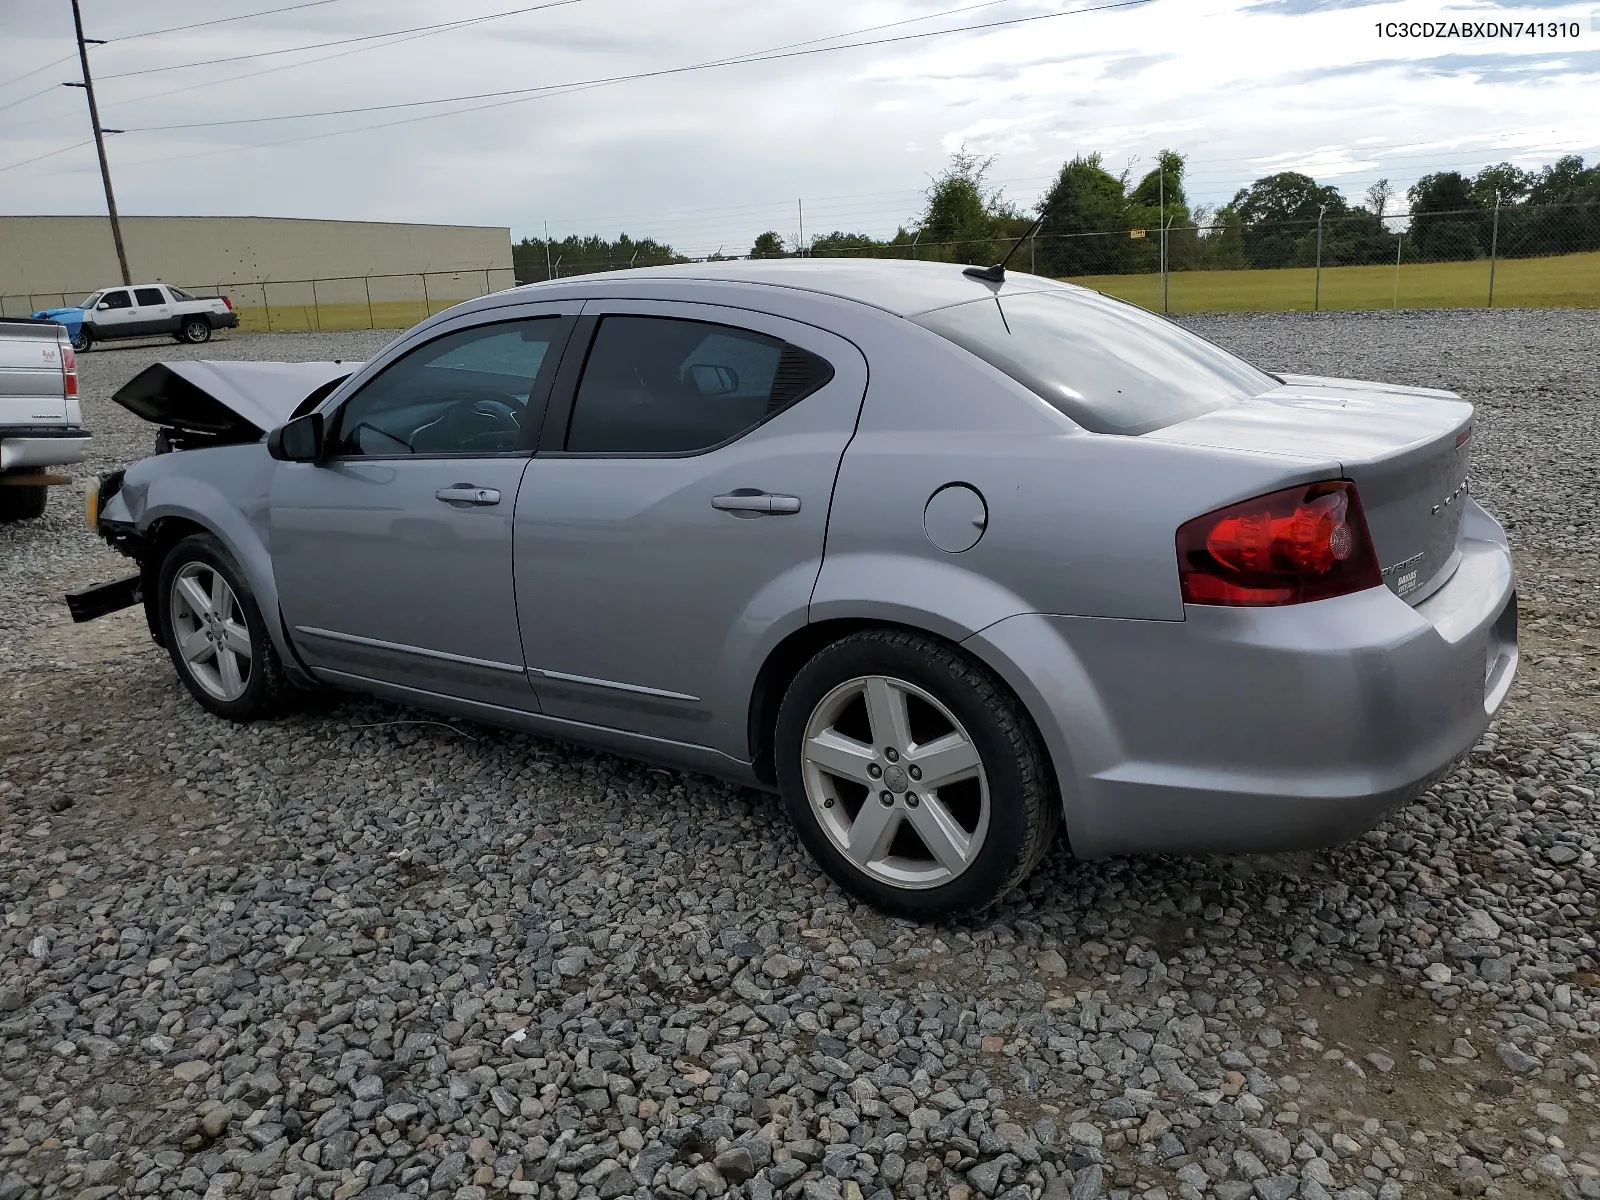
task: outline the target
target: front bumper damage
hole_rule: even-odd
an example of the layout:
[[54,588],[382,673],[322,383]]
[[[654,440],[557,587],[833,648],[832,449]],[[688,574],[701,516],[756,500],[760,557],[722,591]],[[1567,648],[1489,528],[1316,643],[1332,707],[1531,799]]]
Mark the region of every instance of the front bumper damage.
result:
[[149,573],[142,551],[145,539],[132,524],[106,520],[102,515],[104,505],[120,490],[124,473],[119,470],[98,477],[90,483],[86,499],[86,523],[90,529],[120,553],[139,564],[141,571],[127,577],[94,585],[66,594],[65,599],[74,623],[81,623],[143,603],[153,636],[159,642],[152,606],[147,602],[154,580],[147,577]]

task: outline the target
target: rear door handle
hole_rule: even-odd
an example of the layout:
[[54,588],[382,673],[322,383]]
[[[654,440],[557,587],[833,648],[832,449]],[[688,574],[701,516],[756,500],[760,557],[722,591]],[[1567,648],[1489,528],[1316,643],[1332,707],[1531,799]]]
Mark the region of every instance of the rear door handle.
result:
[[435,493],[436,499],[450,503],[463,503],[476,506],[487,506],[498,505],[502,495],[497,489],[477,487],[467,484],[458,484],[439,489]]
[[801,499],[795,496],[770,494],[749,490],[741,490],[733,493],[714,496],[711,501],[713,508],[734,513],[782,515],[798,513],[801,509]]

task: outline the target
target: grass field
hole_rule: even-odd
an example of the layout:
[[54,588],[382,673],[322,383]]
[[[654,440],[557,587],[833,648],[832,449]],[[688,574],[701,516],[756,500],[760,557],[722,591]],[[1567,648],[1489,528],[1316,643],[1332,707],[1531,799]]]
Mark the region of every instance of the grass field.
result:
[[254,332],[273,331],[343,331],[373,328],[404,329],[465,299],[433,299],[427,306],[420,298],[413,300],[374,301],[370,308],[365,302],[273,305],[269,308],[242,304],[234,297],[235,306],[240,318],[240,329]]
[[[1319,307],[1327,310],[1430,309],[1485,306],[1488,300],[1489,262],[1424,263],[1380,266],[1323,267]],[[1275,312],[1313,309],[1316,271],[1310,267],[1285,269],[1175,272],[1168,275],[1168,311],[1175,313],[1250,311]],[[1495,307],[1600,307],[1600,251],[1533,259],[1502,259],[1495,265]],[[1158,274],[1090,276],[1070,280],[1160,312],[1162,280]]]

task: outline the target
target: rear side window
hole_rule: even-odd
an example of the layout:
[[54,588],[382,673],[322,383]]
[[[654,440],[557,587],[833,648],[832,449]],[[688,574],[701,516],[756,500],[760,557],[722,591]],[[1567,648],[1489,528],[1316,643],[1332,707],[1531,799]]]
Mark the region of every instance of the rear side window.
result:
[[826,385],[834,369],[820,357],[771,335],[724,325],[671,318],[618,315],[603,318],[595,335],[574,404],[566,445],[569,452],[608,454],[685,454],[707,450],[733,440]]
[[122,309],[132,307],[128,292],[120,290],[106,292],[100,302],[110,309]]
[[1157,429],[1237,403],[1276,387],[1279,381],[1241,359],[1167,321],[1134,306],[1087,291],[1061,289],[985,298],[917,315],[911,319],[1005,372],[1082,426],[1094,432],[1133,435]]
[[138,306],[158,306],[168,303],[159,288],[140,288],[135,290],[136,301]]

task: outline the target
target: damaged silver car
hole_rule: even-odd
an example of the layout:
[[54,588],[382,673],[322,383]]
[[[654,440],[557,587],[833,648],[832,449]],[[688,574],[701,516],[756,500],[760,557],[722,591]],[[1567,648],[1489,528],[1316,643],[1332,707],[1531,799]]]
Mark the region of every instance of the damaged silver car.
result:
[[344,688],[775,789],[812,854],[849,891],[889,911],[923,918],[982,907],[1022,882],[1062,827],[1074,854],[1277,850],[1325,845],[1358,834],[1419,793],[1477,739],[1509,690],[1517,662],[1515,584],[1504,533],[1467,490],[1473,407],[1446,391],[1267,373],[1154,315],[1084,289],[997,268],[821,259],[689,265],[560,280],[477,299],[424,321],[365,364],[169,363],[145,370],[115,398],[159,427],[157,454],[100,481],[90,523],[138,564],[138,574],[70,598],[79,619],[138,602],[194,699],[217,715],[244,721],[280,711],[314,687]]

